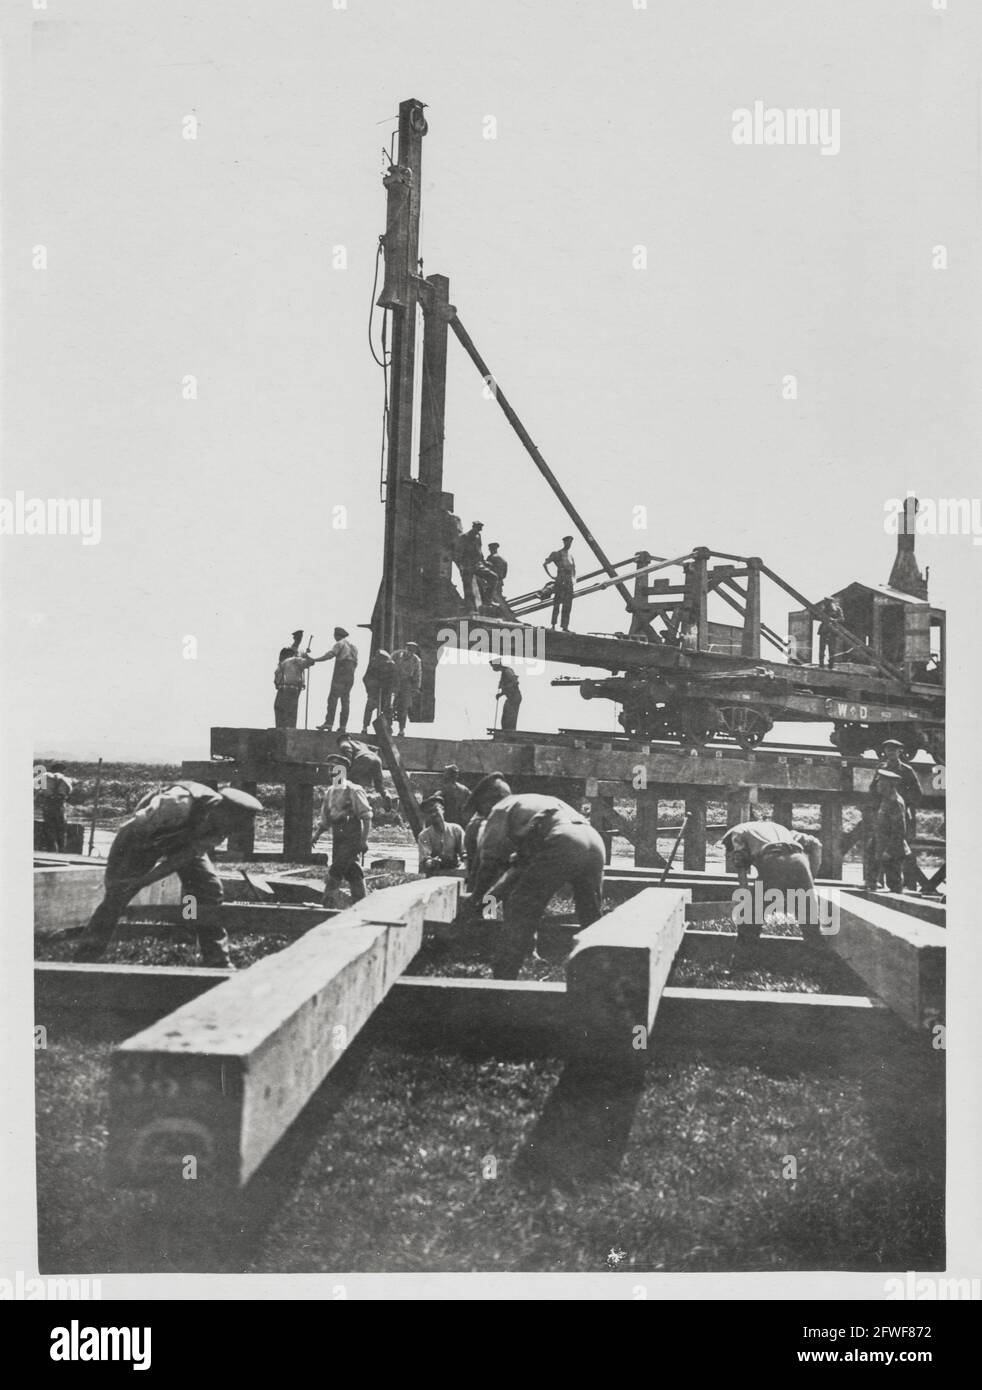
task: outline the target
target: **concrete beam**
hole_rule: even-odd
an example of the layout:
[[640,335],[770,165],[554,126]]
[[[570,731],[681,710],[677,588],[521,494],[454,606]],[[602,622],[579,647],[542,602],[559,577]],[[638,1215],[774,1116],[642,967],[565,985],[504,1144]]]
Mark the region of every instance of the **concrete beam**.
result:
[[876,995],[910,1027],[917,1029],[929,1028],[945,1015],[945,930],[863,896],[843,893],[832,897],[820,887],[819,895],[829,901],[830,910],[838,916],[838,931],[823,938],[832,951],[856,973],[870,991]]
[[[629,1065],[645,1061],[647,1034],[652,1030],[661,995],[685,931],[685,891],[651,887],[579,933],[567,964],[567,992],[570,1053],[590,1059],[618,1059]],[[639,1028],[645,1032],[639,1046]]]
[[[45,936],[86,925],[103,895],[105,860],[94,864],[36,868],[34,872],[34,928],[37,935]],[[177,877],[170,877],[144,888],[133,901],[137,904],[159,906],[165,904],[176,904],[181,900]]]
[[[814,1046],[827,1059],[831,1045],[841,1056],[851,1049],[889,1045],[892,1054],[912,1036],[880,1001],[863,997],[755,991],[679,988],[665,987],[649,1048],[660,1055],[691,1055],[692,1048],[718,1050],[730,1058],[734,1048],[762,1055],[808,1052]],[[491,1056],[514,1048],[535,1056],[563,1056],[567,1040],[566,986],[562,983],[402,976],[368,1023],[371,1040],[405,1046],[483,1049]],[[35,1019],[44,1025],[56,1010],[116,1011],[162,1017],[234,976],[223,970],[37,963],[35,967]]]
[[457,911],[460,881],[436,878],[381,890],[301,937],[295,944],[261,960],[127,1041],[114,1053],[110,1085],[110,1159],[122,1181],[141,1186],[179,1181],[185,1155],[196,1157],[199,1177],[229,1188],[243,1185],[286,1131],[420,948],[424,919],[453,920]]

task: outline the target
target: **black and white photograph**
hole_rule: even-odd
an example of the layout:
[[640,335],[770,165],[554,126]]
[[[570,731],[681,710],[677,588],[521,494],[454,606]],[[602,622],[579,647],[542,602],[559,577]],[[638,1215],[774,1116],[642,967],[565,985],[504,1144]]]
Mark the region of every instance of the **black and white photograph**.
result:
[[[237,0],[19,0],[7,10],[2,48],[3,455],[0,476],[3,773],[4,1299],[87,1302],[59,1313],[51,1360],[107,1359],[96,1306],[101,1299],[970,1301],[982,1299],[978,878],[980,498],[980,14],[964,0]],[[934,1349],[887,1306],[829,1351],[814,1327],[787,1360],[931,1361]]]

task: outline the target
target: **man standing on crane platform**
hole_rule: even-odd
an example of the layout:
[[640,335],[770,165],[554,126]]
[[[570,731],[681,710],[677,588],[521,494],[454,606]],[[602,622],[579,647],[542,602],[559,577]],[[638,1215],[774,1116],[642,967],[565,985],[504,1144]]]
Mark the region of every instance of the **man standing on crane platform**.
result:
[[[553,605],[551,626],[554,630],[559,620],[563,631],[569,630],[574,583],[576,573],[575,562],[571,554],[571,546],[574,538],[569,534],[563,538],[562,548],[551,553],[543,563],[543,568],[551,580],[554,580]],[[551,563],[555,566],[556,572],[554,576],[548,568]]]

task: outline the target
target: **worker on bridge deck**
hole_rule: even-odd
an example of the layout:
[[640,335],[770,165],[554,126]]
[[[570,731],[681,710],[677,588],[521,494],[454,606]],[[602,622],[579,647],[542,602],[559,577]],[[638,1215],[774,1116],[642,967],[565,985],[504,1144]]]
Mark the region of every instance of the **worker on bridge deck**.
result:
[[824,666],[826,654],[828,657],[828,670],[834,669],[836,633],[832,623],[842,624],[843,612],[840,602],[834,597],[830,596],[825,598],[819,606],[822,617],[818,627],[819,643],[819,666]]
[[262,805],[255,797],[235,788],[216,789],[188,780],[148,794],[139,803],[132,817],[118,829],[106,862],[104,897],[90,920],[74,957],[76,962],[91,963],[101,958],[124,908],[141,889],[175,872],[179,875],[185,907],[190,903],[200,951],[204,966],[230,967],[227,935],[221,920],[222,884],[209,855],[228,837],[248,828]]
[[[574,537],[569,535],[562,538],[562,548],[551,553],[543,563],[543,568],[554,584],[551,626],[554,630],[559,620],[563,631],[568,631],[570,621],[576,571],[575,562],[570,551]],[[551,563],[557,572],[553,575],[548,568]]]
[[544,913],[554,894],[567,884],[572,888],[579,926],[585,928],[600,918],[605,854],[603,840],[586,818],[557,798],[532,794],[514,794],[500,773],[486,776],[474,789],[471,801],[477,814],[485,817],[476,845],[476,867],[470,878],[473,884],[472,909],[478,909],[490,897],[503,902],[503,920],[496,934],[493,962],[494,978],[515,978],[532,947]]
[[[814,881],[822,856],[821,843],[816,837],[789,828],[775,821],[764,819],[740,823],[729,828],[721,840],[739,876],[741,890],[748,890],[748,868],[756,868],[767,910],[782,910],[795,917],[806,945],[813,948],[821,945],[820,912]],[[745,968],[753,963],[763,924],[763,913],[755,909],[735,912],[738,938],[734,962],[737,968]]]
[[347,778],[348,764],[346,758],[338,758],[331,784],[324,795],[312,845],[316,844],[322,834],[330,828],[332,836],[332,856],[323,895],[323,906],[338,906],[338,891],[343,880],[348,883],[353,903],[366,897],[365,880],[359,857],[367,851],[373,818],[370,803],[364,790]]
[[477,612],[481,609],[482,595],[477,580],[477,572],[484,566],[484,557],[482,537],[483,523],[475,520],[471,525],[470,530],[459,537],[455,550],[455,560],[460,575],[464,602],[468,612]]
[[499,673],[499,684],[495,699],[504,699],[501,711],[501,728],[504,732],[517,730],[518,711],[523,700],[517,673],[513,668],[506,666],[499,660],[489,662],[491,669]]
[[367,698],[364,712],[362,733],[367,734],[376,710],[380,716],[389,722],[392,716],[392,701],[396,672],[392,656],[385,649],[379,649],[371,656],[363,678]]
[[274,722],[277,729],[296,729],[299,698],[305,687],[305,674],[307,669],[315,663],[313,658],[287,646],[280,651],[278,664],[274,673],[274,685],[276,692],[274,703]]
[[395,679],[393,701],[393,717],[399,736],[404,736],[406,723],[409,717],[411,708],[421,690],[422,682],[422,666],[418,644],[410,640],[405,646],[392,653],[395,670]]
[[335,665],[328,697],[325,721],[316,728],[321,731],[331,731],[335,715],[340,703],[338,732],[346,731],[350,708],[350,694],[354,681],[354,675],[358,660],[358,652],[347,631],[341,627],[336,627],[333,633],[335,640],[334,646],[322,656],[314,659],[317,663],[335,660]]
[[484,563],[484,569],[490,575],[487,590],[483,595],[485,604],[494,607],[500,605],[503,599],[503,584],[508,572],[508,561],[498,553],[500,548],[499,542],[489,543],[487,556]]

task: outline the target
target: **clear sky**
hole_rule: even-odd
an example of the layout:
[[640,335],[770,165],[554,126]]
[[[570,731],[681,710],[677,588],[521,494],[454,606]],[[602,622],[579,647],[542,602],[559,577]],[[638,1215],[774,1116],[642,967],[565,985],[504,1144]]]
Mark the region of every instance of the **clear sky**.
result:
[[[3,495],[101,499],[101,541],[19,535],[2,539],[7,711],[42,753],[180,758],[206,755],[210,725],[270,725],[274,654],[298,625],[326,646],[331,628],[369,620],[380,575],[382,518],[378,487],[382,381],[366,342],[376,242],[384,226],[383,157],[401,98],[425,100],[422,247],[426,273],[446,273],[463,322],[609,555],[678,554],[698,544],[760,556],[813,598],[856,578],[885,581],[894,549],[883,528],[884,502],[910,488],[927,497],[978,493],[978,106],[971,6],[937,14],[928,0],[660,4],[378,0],[149,4],[50,1],[40,12],[23,3],[5,38]],[[445,477],[465,526],[478,517],[511,563],[511,590],[532,588],[568,523],[456,344],[451,340]],[[734,145],[733,111],[764,105],[837,109],[842,147]],[[441,672],[435,733],[480,736],[492,719],[494,679],[485,669]],[[613,723],[614,710],[550,688],[549,673],[525,678],[524,726]],[[952,602],[955,565],[982,559],[967,537],[923,538],[935,603]],[[611,596],[578,608],[573,626],[611,631],[626,625],[622,606]],[[763,615],[783,632],[787,605],[779,599]],[[320,719],[328,679],[318,667],[313,698]],[[632,527],[637,505],[648,507],[647,531]],[[347,529],[332,528],[335,506],[347,508]],[[783,398],[786,375],[797,377],[797,399]]]

